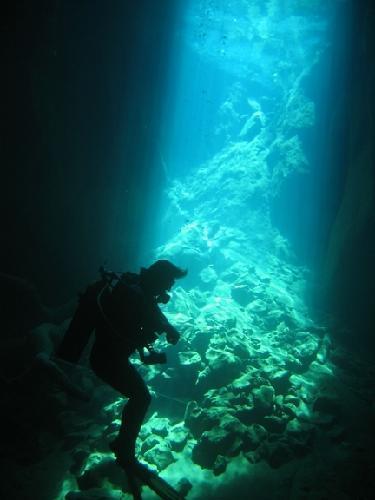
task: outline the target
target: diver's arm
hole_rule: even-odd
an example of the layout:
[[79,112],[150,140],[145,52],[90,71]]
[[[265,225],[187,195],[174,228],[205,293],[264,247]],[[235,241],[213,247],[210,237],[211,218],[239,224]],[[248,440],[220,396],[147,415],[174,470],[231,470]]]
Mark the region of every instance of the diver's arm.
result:
[[160,310],[158,306],[157,305],[158,313],[158,322],[159,324],[155,331],[162,333],[163,332],[167,333],[166,334],[166,338],[168,342],[169,343],[175,345],[178,341],[180,337],[179,333],[176,329],[168,320],[164,313]]
[[173,325],[171,325],[164,313],[160,309],[156,302],[153,302],[152,308],[147,316],[148,329],[149,329],[159,334],[165,332],[167,341],[171,344],[175,345],[178,341],[180,337],[179,333]]

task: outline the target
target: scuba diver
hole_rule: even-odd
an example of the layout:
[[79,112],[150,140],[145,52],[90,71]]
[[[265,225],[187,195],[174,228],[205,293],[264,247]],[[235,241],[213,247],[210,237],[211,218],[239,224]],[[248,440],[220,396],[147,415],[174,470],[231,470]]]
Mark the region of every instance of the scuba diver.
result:
[[[150,403],[151,397],[146,384],[136,369],[129,360],[130,355],[138,350],[141,360],[146,364],[166,363],[166,353],[155,352],[152,345],[161,333],[165,332],[167,341],[173,345],[177,343],[180,336],[178,332],[170,323],[159,307],[158,303],[167,303],[170,297],[168,293],[177,279],[186,276],[187,272],[167,260],[158,260],[148,268],[141,268],[140,273],[124,273],[118,274],[101,269],[101,279],[88,287],[84,294],[80,297],[79,304],[57,353],[58,358],[71,362],[77,362],[93,330],[95,330],[95,338],[90,355],[90,363],[94,372],[99,378],[126,397],[128,401],[124,407],[120,429],[117,437],[110,445],[120,466],[127,467],[137,464],[135,456],[135,443]],[[143,353],[146,348],[149,354]]]

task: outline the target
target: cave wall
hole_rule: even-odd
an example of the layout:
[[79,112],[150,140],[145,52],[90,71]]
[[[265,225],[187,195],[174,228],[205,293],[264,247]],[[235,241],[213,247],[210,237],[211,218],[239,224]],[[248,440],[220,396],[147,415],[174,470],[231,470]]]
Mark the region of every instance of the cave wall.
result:
[[[0,201],[2,240],[0,255],[1,272],[25,279],[35,285],[46,303],[58,304],[67,300],[88,281],[96,277],[97,269],[107,260],[110,266],[120,269],[134,263],[138,257],[152,200],[162,188],[162,168],[155,163],[160,114],[168,65],[170,27],[177,2],[112,0],[109,4],[100,0],[37,0],[32,2],[22,0],[3,4],[0,22],[2,73],[0,85],[2,102],[0,162],[1,166]],[[152,179],[159,176],[159,182],[154,186]]]
[[342,167],[346,172],[346,179],[341,201],[331,232],[322,275],[322,281],[326,290],[321,297],[327,311],[336,317],[339,337],[354,348],[373,354],[375,317],[375,288],[374,284],[375,268],[375,165],[374,137],[375,99],[374,93],[375,83],[374,52],[375,42],[373,26],[375,10],[371,1],[358,3],[353,9],[351,44],[347,60],[350,71],[345,107],[345,122],[333,123],[332,128],[344,130],[338,149],[332,153],[333,161],[342,161]]

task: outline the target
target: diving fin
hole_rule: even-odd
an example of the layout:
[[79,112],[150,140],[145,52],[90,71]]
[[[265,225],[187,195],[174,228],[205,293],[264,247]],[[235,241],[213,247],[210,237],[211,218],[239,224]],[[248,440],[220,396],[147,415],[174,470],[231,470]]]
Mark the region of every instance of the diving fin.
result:
[[139,479],[142,484],[146,485],[155,492],[158,496],[164,500],[184,500],[184,497],[167,482],[156,473],[140,463],[137,463],[129,467],[124,468],[126,474],[128,478],[129,486],[132,492],[134,499],[141,500],[140,492],[140,488],[136,480]]

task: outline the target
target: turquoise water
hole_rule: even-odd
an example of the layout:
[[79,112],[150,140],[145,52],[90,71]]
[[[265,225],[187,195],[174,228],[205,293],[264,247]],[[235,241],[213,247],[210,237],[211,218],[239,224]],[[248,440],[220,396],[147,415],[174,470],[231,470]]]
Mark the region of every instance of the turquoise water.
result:
[[[371,301],[373,232],[372,199],[372,104],[371,41],[371,3],[340,0],[131,0],[46,2],[17,3],[1,21],[6,42],[4,122],[5,128],[2,208],[11,212],[2,243],[6,275],[0,273],[3,309],[2,332],[2,467],[1,498],[58,500],[131,499],[128,483],[109,446],[119,431],[124,398],[93,375],[88,360],[90,344],[77,364],[66,364],[54,356],[74,312],[76,292],[85,288],[101,264],[117,272],[135,271],[161,258],[188,269],[188,275],[175,283],[169,303],[160,307],[182,336],[174,347],[161,335],[154,346],[167,354],[168,364],[145,366],[135,354],[132,360],[152,393],[152,402],[137,442],[137,457],[191,500],[276,499],[372,498],[373,367],[358,356],[356,346],[366,350],[373,328]],[[141,498],[153,500],[157,495],[144,486]],[[343,339],[349,339],[354,349],[344,347]],[[67,380],[54,370],[59,365]],[[81,402],[82,391],[91,397]]]
[[[170,81],[161,120],[163,132],[158,145],[167,185],[161,211],[161,222],[153,258],[166,258],[189,270],[189,275],[177,285],[164,311],[183,336],[177,347],[170,347],[161,339],[156,346],[166,351],[170,362],[167,367],[139,367],[155,396],[151,413],[141,432],[138,451],[141,459],[176,486],[182,475],[193,484],[187,498],[227,498],[234,493],[247,498],[246,488],[251,487],[254,498],[301,498],[305,478],[288,490],[287,479],[306,461],[324,435],[325,425],[334,434],[339,404],[334,390],[337,368],[330,357],[332,343],[328,324],[316,320],[310,307],[309,292],[313,278],[313,259],[324,239],[330,213],[321,221],[327,191],[324,155],[316,151],[324,146],[320,128],[332,82],[329,70],[330,48],[334,31],[332,25],[340,2],[256,1],[189,1],[181,9],[181,19],[177,19],[170,65]],[[94,451],[86,466],[86,473],[97,465],[99,455]],[[109,416],[119,411],[116,403],[105,408]],[[314,489],[310,476],[308,489]]]

